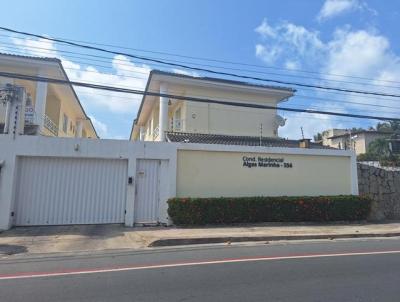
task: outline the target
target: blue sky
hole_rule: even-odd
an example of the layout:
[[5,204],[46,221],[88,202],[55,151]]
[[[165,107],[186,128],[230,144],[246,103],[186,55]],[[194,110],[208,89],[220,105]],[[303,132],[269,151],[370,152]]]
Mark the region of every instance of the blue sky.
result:
[[[123,46],[135,49],[125,49],[126,52],[202,64],[253,70],[235,72],[284,80],[376,91],[397,92],[396,83],[400,77],[400,38],[398,34],[400,11],[400,1],[345,0],[237,1],[121,1],[15,1],[7,2],[7,13],[2,14],[1,25],[25,31],[57,37]],[[150,68],[162,68],[119,56],[115,57],[54,44],[49,42],[8,36],[6,32],[0,32],[0,51],[60,57],[71,79],[124,87],[143,88]],[[111,94],[107,92],[76,89],[87,112],[94,120],[97,130],[103,138],[127,138],[140,101],[139,97]],[[298,96],[283,105],[293,107],[396,116],[400,113],[400,105],[396,99],[383,99],[299,89]],[[307,136],[326,128],[339,127],[368,126],[377,122],[303,114],[280,113],[287,119],[287,125],[279,131],[283,137],[299,138],[301,125]],[[140,49],[259,65],[264,67],[253,67],[187,59],[139,51]],[[85,54],[100,55],[105,58],[89,57]],[[77,52],[72,54],[64,51]]]

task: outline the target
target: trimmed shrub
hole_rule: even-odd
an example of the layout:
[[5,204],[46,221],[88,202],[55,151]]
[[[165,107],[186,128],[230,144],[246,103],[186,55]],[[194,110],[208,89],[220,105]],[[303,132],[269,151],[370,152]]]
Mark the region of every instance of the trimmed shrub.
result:
[[285,196],[279,197],[234,197],[230,198],[226,197],[214,198],[173,198],[168,200],[168,213],[174,224],[179,225],[229,224],[236,223],[277,222],[289,222],[312,221],[318,222],[339,221],[349,221],[362,220],[366,219],[370,211],[371,200],[367,197],[350,195],[339,195],[341,196],[289,197]]

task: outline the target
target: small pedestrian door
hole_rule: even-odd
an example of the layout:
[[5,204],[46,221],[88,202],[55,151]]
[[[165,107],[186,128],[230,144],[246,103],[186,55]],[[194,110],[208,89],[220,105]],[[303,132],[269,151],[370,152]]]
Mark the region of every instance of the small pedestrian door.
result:
[[160,196],[159,192],[160,180],[160,172],[161,160],[156,160],[141,159],[137,160],[136,175],[136,186],[134,220],[135,224],[154,224],[159,222],[159,202]]

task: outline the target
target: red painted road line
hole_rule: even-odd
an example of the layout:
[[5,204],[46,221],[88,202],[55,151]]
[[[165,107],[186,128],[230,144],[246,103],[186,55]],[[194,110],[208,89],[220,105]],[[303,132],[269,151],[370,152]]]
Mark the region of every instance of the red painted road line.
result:
[[353,256],[380,255],[395,254],[400,254],[400,250],[389,250],[387,251],[354,252],[339,253],[317,254],[290,255],[286,256],[265,256],[253,257],[233,258],[229,258],[210,260],[206,260],[194,262],[192,261],[172,263],[151,264],[132,266],[118,267],[85,269],[77,270],[67,270],[48,272],[24,272],[12,274],[0,274],[0,280],[23,279],[31,278],[48,277],[91,274],[100,273],[115,272],[139,270],[165,268],[206,265],[247,262],[281,260],[298,259],[323,258],[330,257]]

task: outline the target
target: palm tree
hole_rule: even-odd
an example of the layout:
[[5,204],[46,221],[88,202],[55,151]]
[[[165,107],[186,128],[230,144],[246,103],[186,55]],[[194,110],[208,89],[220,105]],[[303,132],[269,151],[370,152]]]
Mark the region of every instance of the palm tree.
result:
[[389,121],[381,123],[377,123],[376,128],[377,131],[388,132],[392,132],[392,138],[394,135],[394,137],[400,134],[400,123],[399,121],[389,120]]
[[384,158],[392,155],[391,152],[389,145],[389,141],[387,139],[383,138],[378,138],[370,143],[368,147],[368,153],[372,154],[379,158]]
[[400,136],[400,122],[398,121],[390,120],[392,121],[389,121],[392,132],[393,130],[392,138],[396,138],[399,134]]
[[318,132],[315,136],[314,134],[314,140],[315,142],[318,141],[322,140],[322,134]]
[[386,122],[380,123],[379,121],[376,126],[376,130],[379,131],[383,132],[387,132],[391,131],[391,127],[390,123]]

